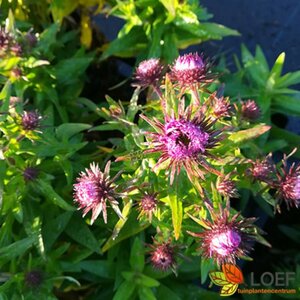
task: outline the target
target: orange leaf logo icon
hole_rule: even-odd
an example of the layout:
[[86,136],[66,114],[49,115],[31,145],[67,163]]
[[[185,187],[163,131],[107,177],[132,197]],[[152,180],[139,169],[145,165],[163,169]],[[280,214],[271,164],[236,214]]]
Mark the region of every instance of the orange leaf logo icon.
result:
[[242,273],[239,267],[236,266],[231,264],[226,264],[222,265],[222,270],[225,275],[226,280],[230,282],[231,283],[240,284],[244,282],[243,274]]

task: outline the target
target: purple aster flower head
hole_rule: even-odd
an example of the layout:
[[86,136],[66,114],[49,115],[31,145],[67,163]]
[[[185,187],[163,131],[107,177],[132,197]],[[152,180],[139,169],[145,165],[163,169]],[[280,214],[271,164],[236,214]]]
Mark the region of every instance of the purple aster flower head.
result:
[[121,172],[120,172],[113,178],[111,180],[109,175],[111,162],[109,160],[105,167],[104,172],[101,171],[98,165],[94,163],[90,164],[90,168],[85,170],[85,172],[81,172],[76,184],[74,184],[74,201],[79,205],[79,209],[83,209],[83,218],[91,209],[92,213],[91,223],[92,225],[102,211],[103,213],[103,218],[105,223],[107,223],[107,202],[109,204],[120,218],[123,218],[120,210],[118,206],[119,202],[115,199],[121,195],[116,192],[117,186],[113,183],[119,176]]
[[230,198],[237,198],[238,196],[238,192],[236,187],[235,182],[230,179],[230,174],[229,174],[217,181],[217,185],[216,187],[219,193],[225,197]]
[[140,213],[138,217],[139,218],[141,218],[145,214],[151,223],[153,213],[156,211],[157,207],[157,201],[156,196],[157,198],[157,193],[149,193],[145,192],[139,202],[139,208]]
[[258,180],[267,182],[272,178],[274,173],[275,173],[275,167],[273,162],[272,164],[272,160],[270,155],[265,158],[266,159],[260,160],[259,159],[257,160],[252,162],[251,164],[252,164],[249,170],[249,172],[253,177],[254,178]]
[[205,227],[203,232],[199,233],[187,232],[190,234],[201,239],[201,243],[200,250],[204,258],[211,258],[219,265],[226,263],[230,263],[235,264],[236,260],[248,254],[251,249],[251,243],[255,238],[256,229],[253,224],[256,219],[254,218],[241,218],[239,212],[231,217],[228,208],[223,209],[218,213],[215,212],[211,206],[207,205],[211,216],[211,221],[207,219],[205,220],[201,220]]
[[171,67],[171,77],[174,81],[178,82],[179,85],[183,87],[192,85],[198,83],[204,83],[211,82],[209,75],[208,77],[208,72],[209,66],[204,60],[202,56],[195,53],[189,53],[178,57],[175,61]]
[[24,112],[21,117],[21,125],[23,129],[27,131],[31,131],[35,130],[39,127],[41,119],[42,119],[41,115],[36,111],[24,111]]
[[249,121],[255,121],[259,119],[261,115],[261,111],[260,109],[254,100],[250,100],[250,99],[246,101],[242,101],[241,113],[242,117],[243,118]]
[[36,179],[39,173],[39,169],[38,169],[34,167],[27,167],[23,172],[23,177],[25,181],[32,181]]
[[35,44],[36,46],[38,40],[37,39],[36,35],[34,34],[32,29],[30,30],[26,33],[25,38],[26,42],[29,46],[31,48],[35,47]]
[[174,245],[169,241],[165,242],[158,242],[157,240],[153,240],[153,244],[152,245],[148,245],[150,249],[150,260],[153,267],[158,270],[161,271],[165,272],[166,271],[173,270],[173,272],[176,272],[176,268],[177,264],[176,259],[176,246]]
[[297,209],[300,205],[300,165],[296,166],[294,162],[294,164],[292,164],[290,168],[288,168],[286,160],[284,160],[283,163],[283,167],[277,173],[278,183],[276,184],[278,189],[278,196],[284,200],[285,201],[288,208],[291,207],[295,206]]
[[28,286],[30,288],[38,288],[42,283],[44,279],[44,275],[42,271],[38,270],[34,270],[27,272],[24,279],[26,286]]
[[192,109],[189,105],[185,111],[184,107],[184,103],[183,101],[179,107],[177,118],[173,112],[169,115],[165,114],[165,122],[163,123],[156,118],[150,119],[143,115],[140,116],[151,125],[156,131],[148,133],[150,140],[147,144],[150,148],[145,150],[145,153],[162,153],[154,169],[158,168],[161,165],[167,163],[170,169],[170,181],[172,185],[176,172],[178,175],[182,167],[184,167],[190,179],[194,176],[199,176],[203,178],[203,172],[199,169],[199,165],[201,165],[206,169],[213,171],[208,165],[205,160],[205,157],[209,156],[208,150],[214,147],[218,142],[221,139],[216,137],[222,132],[220,131],[214,131],[212,128],[214,122],[204,118],[200,114],[196,114],[192,117]]
[[145,60],[140,63],[136,69],[135,76],[134,74],[134,78],[136,81],[135,86],[138,86],[147,87],[151,85],[156,85],[161,78],[162,74],[164,68],[159,59],[155,58],[150,58],[152,59]]

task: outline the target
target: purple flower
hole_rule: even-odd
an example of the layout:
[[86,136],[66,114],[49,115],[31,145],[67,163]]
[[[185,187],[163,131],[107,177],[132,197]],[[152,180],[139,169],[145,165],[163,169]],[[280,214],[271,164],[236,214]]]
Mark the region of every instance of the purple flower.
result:
[[121,219],[123,218],[120,210],[118,206],[118,201],[114,198],[120,196],[116,191],[117,186],[114,185],[114,182],[121,172],[120,172],[111,180],[109,176],[111,162],[109,161],[105,167],[104,172],[101,172],[99,166],[94,163],[90,164],[90,169],[86,169],[85,172],[81,172],[80,177],[76,179],[78,183],[74,184],[74,201],[78,203],[79,209],[83,209],[83,217],[92,209],[92,214],[91,223],[92,225],[102,211],[103,213],[103,218],[105,223],[107,223],[107,201]]
[[189,53],[191,54],[186,54],[177,58],[171,67],[171,77],[173,80],[178,82],[180,86],[184,87],[185,86],[190,86],[196,83],[205,83],[210,81],[208,75],[207,77],[208,71],[208,64],[204,60],[202,56],[200,56],[196,53]]
[[175,272],[176,267],[175,250],[175,246],[168,242],[159,243],[158,241],[154,240],[154,244],[152,245],[147,245],[151,248],[150,253],[150,260],[154,268],[160,271],[167,271],[171,269]]
[[229,256],[231,252],[233,252],[237,250],[241,242],[241,236],[235,231],[231,229],[226,230],[228,231],[222,231],[224,232],[217,233],[213,236],[210,242],[210,255],[212,256],[214,252],[223,257]]
[[39,169],[32,167],[27,167],[23,172],[23,176],[26,182],[27,181],[32,181],[36,179],[39,173]]
[[260,109],[254,100],[250,100],[250,99],[246,101],[242,101],[241,113],[243,118],[249,121],[256,121],[261,115],[261,111]]
[[144,193],[144,194],[140,200],[139,205],[139,209],[140,213],[138,217],[139,218],[140,218],[144,215],[146,215],[151,223],[153,213],[156,211],[157,207],[157,198],[156,200],[157,193]]
[[192,118],[191,105],[184,111],[184,105],[181,105],[178,112],[178,117],[174,117],[174,112],[171,113],[171,116],[165,114],[165,122],[161,123],[158,119],[154,118],[152,120],[143,115],[141,117],[149,123],[157,132],[148,133],[151,140],[147,143],[151,148],[145,150],[145,153],[153,153],[155,152],[162,153],[155,167],[156,168],[167,163],[171,169],[170,176],[170,182],[173,183],[175,174],[180,172],[181,168],[185,168],[190,179],[193,176],[199,176],[203,178],[203,172],[199,169],[199,165],[202,165],[203,167],[212,171],[209,167],[204,158],[208,155],[207,151],[215,146],[219,140],[215,137],[222,132],[212,130],[213,122],[207,119],[202,118],[198,113]]
[[44,279],[44,275],[41,271],[37,270],[33,270],[26,273],[25,276],[24,280],[26,285],[31,288],[38,288],[42,283]]
[[35,130],[39,127],[40,123],[40,121],[42,118],[38,112],[36,111],[24,111],[23,115],[21,117],[21,125],[23,129],[27,131],[31,131]]
[[283,199],[286,203],[288,208],[291,207],[295,206],[297,209],[300,204],[300,165],[297,166],[296,167],[294,163],[289,169],[287,166],[286,161],[283,161],[283,168],[277,174],[278,182],[277,187],[278,185],[278,191],[279,197],[283,198]]
[[145,60],[140,63],[136,69],[136,71],[134,77],[136,81],[137,82],[133,85],[145,87],[152,85],[156,85],[157,83],[161,78],[163,69],[163,65],[161,64],[159,59],[153,58],[151,59]]
[[203,232],[199,233],[187,232],[195,237],[201,238],[201,244],[200,249],[204,258],[211,258],[219,265],[226,263],[235,263],[236,260],[248,254],[251,249],[251,243],[255,238],[255,234],[257,230],[254,226],[255,218],[240,218],[240,212],[230,217],[229,209],[225,208],[216,214],[211,206],[207,205],[211,216],[212,220],[200,220],[205,228]]

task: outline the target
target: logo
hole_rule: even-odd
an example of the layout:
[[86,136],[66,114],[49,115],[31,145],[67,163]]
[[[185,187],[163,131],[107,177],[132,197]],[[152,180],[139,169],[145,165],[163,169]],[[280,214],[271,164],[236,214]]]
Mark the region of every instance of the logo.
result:
[[238,266],[231,264],[223,264],[222,267],[222,272],[220,271],[214,271],[209,273],[209,276],[211,280],[215,285],[220,286],[222,287],[220,291],[220,295],[223,296],[230,296],[234,294],[238,288],[239,284],[243,283],[244,282],[244,278],[242,272]]
[[269,272],[265,272],[261,275],[259,283],[254,281],[254,274],[250,273],[250,288],[238,288],[240,284],[244,283],[244,277],[242,272],[238,266],[231,264],[223,264],[220,271],[215,271],[209,272],[209,276],[212,282],[213,283],[218,286],[221,286],[220,295],[223,296],[229,296],[233,295],[236,291],[240,294],[296,294],[297,290],[294,288],[281,288],[290,286],[291,282],[295,280],[296,274],[295,272],[277,272],[273,273]]

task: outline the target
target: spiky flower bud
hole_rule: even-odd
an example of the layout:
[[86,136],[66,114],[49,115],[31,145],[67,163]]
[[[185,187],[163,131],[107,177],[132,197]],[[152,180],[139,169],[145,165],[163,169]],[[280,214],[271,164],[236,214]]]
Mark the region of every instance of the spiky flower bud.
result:
[[151,223],[153,213],[156,211],[157,205],[157,198],[156,200],[157,193],[152,193],[154,194],[148,193],[144,193],[139,203],[139,209],[140,213],[138,218],[139,218],[144,215],[146,215],[148,218]]
[[238,197],[238,192],[235,184],[234,181],[233,181],[228,178],[230,176],[227,176],[219,181],[218,181],[217,185],[217,189],[219,193],[225,197],[234,198]]
[[134,77],[135,81],[136,79],[136,83],[133,85],[145,87],[152,85],[156,85],[157,83],[161,78],[163,69],[163,65],[161,64],[159,59],[155,58],[150,58],[152,59],[145,60],[140,63],[136,69],[136,70]]
[[23,177],[25,180],[26,181],[32,181],[36,179],[39,173],[39,169],[32,167],[27,167],[23,172]]
[[5,30],[0,28],[0,57],[4,55],[8,49],[11,42],[11,36]]
[[40,121],[42,118],[38,112],[36,111],[24,111],[21,121],[21,125],[24,130],[31,131],[35,130],[39,127],[40,123]]
[[278,183],[279,193],[282,198],[283,198],[289,208],[294,206],[298,208],[300,204],[300,165],[296,167],[294,163],[289,169],[285,163],[284,162],[284,166],[281,170],[283,174],[282,175],[279,171],[277,174],[279,185]]
[[166,242],[160,243],[154,240],[154,244],[148,246],[151,248],[150,255],[150,259],[153,267],[158,270],[161,271],[167,271],[171,269],[174,271],[176,267],[176,262],[174,249],[176,248],[170,242]]
[[213,103],[213,114],[218,118],[224,117],[228,117],[230,116],[232,111],[232,107],[230,103],[229,97],[223,98],[225,97],[220,97],[222,98],[216,98],[214,102]]
[[24,280],[26,285],[31,288],[38,288],[42,283],[44,278],[44,274],[41,271],[37,270],[33,270],[31,271],[30,271],[25,274],[25,278]]
[[275,171],[275,167],[274,164],[272,164],[270,157],[265,158],[267,159],[261,160],[257,160],[254,162],[253,162],[251,167],[249,170],[250,174],[256,179],[262,181],[267,181],[271,178]]
[[119,196],[115,189],[114,182],[120,174],[120,172],[111,180],[109,176],[111,162],[109,161],[105,167],[104,172],[101,172],[99,166],[94,163],[90,164],[90,169],[86,169],[85,172],[81,172],[80,177],[76,179],[78,183],[74,184],[74,201],[79,204],[79,209],[83,209],[83,217],[92,209],[92,214],[91,223],[92,225],[102,211],[103,213],[103,218],[105,223],[107,223],[107,203],[111,204],[110,205],[120,218],[123,218],[120,210],[118,206],[118,202],[115,198]]
[[175,81],[177,81],[180,86],[190,86],[193,84],[207,81],[208,65],[204,60],[202,56],[200,56],[196,53],[190,53],[182,56],[179,56],[171,67],[171,78]]
[[260,118],[261,114],[261,110],[260,109],[254,100],[250,100],[250,99],[246,101],[242,101],[241,113],[243,118],[249,121],[255,121]]

